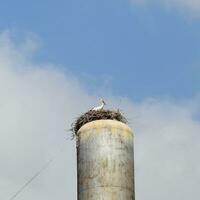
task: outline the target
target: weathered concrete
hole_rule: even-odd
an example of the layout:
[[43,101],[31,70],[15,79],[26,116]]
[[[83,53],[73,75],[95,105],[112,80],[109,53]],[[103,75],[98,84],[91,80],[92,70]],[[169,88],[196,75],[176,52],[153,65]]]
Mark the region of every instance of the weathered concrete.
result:
[[135,200],[134,189],[134,169],[133,146],[133,134],[130,128],[126,125],[120,122],[112,120],[99,120],[88,123],[81,128],[78,133],[79,136],[77,144],[78,183],[78,200]]

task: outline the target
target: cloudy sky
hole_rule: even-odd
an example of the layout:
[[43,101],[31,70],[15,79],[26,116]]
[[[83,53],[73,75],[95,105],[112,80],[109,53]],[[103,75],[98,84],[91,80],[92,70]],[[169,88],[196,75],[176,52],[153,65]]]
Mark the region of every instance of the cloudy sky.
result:
[[0,199],[7,200],[31,177],[39,170],[53,157],[55,161],[18,196],[15,200],[35,200],[76,199],[76,161],[75,142],[70,140],[70,134],[68,130],[71,124],[77,116],[97,104],[99,98],[104,97],[107,102],[109,108],[122,109],[135,133],[136,200],[180,200],[199,200],[200,194],[200,94],[200,2],[196,0],[108,0],[95,1],[89,0],[83,1],[61,0],[27,1],[23,0],[15,1],[0,1],[0,142]]

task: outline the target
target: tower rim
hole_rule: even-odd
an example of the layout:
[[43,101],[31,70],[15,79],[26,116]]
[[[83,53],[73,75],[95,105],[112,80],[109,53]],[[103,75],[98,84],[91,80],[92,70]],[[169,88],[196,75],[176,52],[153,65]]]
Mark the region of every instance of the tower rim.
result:
[[99,119],[101,120],[96,120],[89,122],[85,124],[78,130],[77,135],[79,135],[81,133],[85,132],[89,130],[96,129],[109,128],[123,130],[130,133],[131,135],[135,135],[134,134],[131,128],[126,124],[120,121],[109,119]]

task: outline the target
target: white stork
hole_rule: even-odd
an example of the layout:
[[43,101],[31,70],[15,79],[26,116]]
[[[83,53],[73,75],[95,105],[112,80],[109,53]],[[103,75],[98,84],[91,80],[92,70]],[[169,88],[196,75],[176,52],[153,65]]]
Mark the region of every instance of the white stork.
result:
[[103,109],[106,104],[104,100],[102,99],[100,99],[101,105],[96,107],[92,108],[92,110],[97,111],[99,111]]

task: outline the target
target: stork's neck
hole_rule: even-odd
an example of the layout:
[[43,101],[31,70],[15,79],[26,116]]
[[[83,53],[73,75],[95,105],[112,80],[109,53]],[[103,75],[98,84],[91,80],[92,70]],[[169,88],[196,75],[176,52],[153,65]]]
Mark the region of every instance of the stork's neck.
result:
[[101,102],[101,106],[104,106],[106,104],[103,102]]

